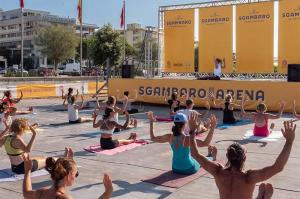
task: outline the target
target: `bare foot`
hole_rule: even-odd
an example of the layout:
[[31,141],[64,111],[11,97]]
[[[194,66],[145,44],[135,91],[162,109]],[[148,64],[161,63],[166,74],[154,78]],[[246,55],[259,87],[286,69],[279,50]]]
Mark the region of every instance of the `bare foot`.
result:
[[261,183],[259,187],[259,191],[258,195],[256,199],[264,199],[266,184],[265,183]]
[[272,184],[267,183],[265,187],[265,190],[264,199],[271,199],[272,196],[274,191]]
[[213,161],[216,161],[217,153],[217,148],[215,146],[211,146],[211,144],[208,148],[208,156],[213,157]]
[[131,133],[129,138],[127,139],[132,140],[134,140],[134,142],[137,138],[137,134],[135,133]]

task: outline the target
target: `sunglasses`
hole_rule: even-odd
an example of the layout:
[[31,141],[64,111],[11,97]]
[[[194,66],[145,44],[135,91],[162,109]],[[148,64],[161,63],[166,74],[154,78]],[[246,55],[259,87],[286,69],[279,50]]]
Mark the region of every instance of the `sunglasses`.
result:
[[77,171],[75,175],[76,179],[79,175],[79,171]]

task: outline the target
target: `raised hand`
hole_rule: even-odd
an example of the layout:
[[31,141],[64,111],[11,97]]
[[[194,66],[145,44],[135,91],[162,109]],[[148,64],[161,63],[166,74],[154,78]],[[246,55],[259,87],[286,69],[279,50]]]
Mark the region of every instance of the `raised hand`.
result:
[[189,122],[188,120],[190,132],[195,132],[197,129],[199,125],[197,114],[192,112],[189,118]]
[[95,118],[93,119],[97,118],[98,114],[97,111],[94,111],[92,114],[92,118]]
[[280,110],[283,111],[285,106],[285,102],[283,101],[282,100],[279,104],[280,106]]
[[210,118],[210,126],[211,128],[215,128],[217,125],[218,120],[217,119],[215,115],[213,113]]
[[285,121],[284,124],[284,129],[281,129],[282,133],[286,140],[286,141],[291,143],[293,142],[295,138],[295,134],[296,126],[292,121]]
[[154,115],[152,111],[149,111],[147,114],[148,118],[150,122],[154,122]]

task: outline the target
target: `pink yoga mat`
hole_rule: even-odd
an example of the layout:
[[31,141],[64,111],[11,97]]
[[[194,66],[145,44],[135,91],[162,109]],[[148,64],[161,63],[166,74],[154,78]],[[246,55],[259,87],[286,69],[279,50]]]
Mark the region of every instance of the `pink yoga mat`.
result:
[[179,188],[199,178],[207,173],[204,169],[200,168],[200,169],[197,173],[190,175],[184,175],[173,173],[173,171],[165,171],[156,175],[152,178],[150,179],[142,180],[142,181],[158,185],[168,187],[175,188]]
[[100,145],[91,146],[87,148],[84,148],[84,150],[89,152],[92,153],[99,154],[110,155],[114,155],[118,153],[119,153],[136,148],[137,147],[148,144],[148,142],[144,140],[139,140],[134,143],[127,145],[123,145],[113,149],[109,150],[103,150]]
[[161,122],[173,122],[173,119],[169,118],[157,117],[156,116],[156,121]]

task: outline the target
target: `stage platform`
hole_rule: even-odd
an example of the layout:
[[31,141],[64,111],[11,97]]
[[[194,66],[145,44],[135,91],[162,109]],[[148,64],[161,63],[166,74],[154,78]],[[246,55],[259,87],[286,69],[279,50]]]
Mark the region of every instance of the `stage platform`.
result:
[[220,100],[224,98],[227,93],[231,93],[237,102],[241,102],[243,94],[247,94],[249,100],[246,105],[246,109],[251,110],[255,110],[258,101],[264,101],[267,105],[269,111],[277,111],[279,108],[279,104],[282,100],[286,102],[285,112],[290,112],[292,109],[292,104],[294,99],[298,101],[297,111],[300,111],[300,83],[296,82],[290,82],[280,81],[272,79],[268,80],[264,79],[258,80],[242,80],[233,79],[214,81],[216,80],[203,80],[176,78],[156,78],[152,79],[109,79],[109,95],[119,96],[122,95],[124,91],[129,91],[132,99],[137,91],[138,101],[142,102],[158,104],[165,104],[164,99],[164,95],[167,91],[168,96],[173,92],[177,92],[181,95],[188,92],[194,100],[196,106],[204,106],[205,101],[206,101],[212,92],[216,98]]

